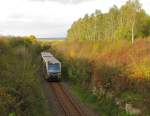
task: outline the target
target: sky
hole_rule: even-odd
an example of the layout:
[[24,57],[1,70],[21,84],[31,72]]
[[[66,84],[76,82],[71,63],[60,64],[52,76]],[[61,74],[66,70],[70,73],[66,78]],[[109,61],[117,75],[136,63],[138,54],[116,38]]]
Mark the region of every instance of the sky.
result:
[[[34,35],[39,38],[63,37],[65,37],[67,33],[67,31],[70,27],[73,22],[88,13],[88,14],[92,13],[97,9],[101,10],[103,12],[108,12],[108,11],[113,5],[117,5],[119,7],[124,4],[128,0],[0,0],[0,35],[10,35],[19,36]],[[143,7],[150,16],[150,0],[139,0],[141,4],[142,3]]]

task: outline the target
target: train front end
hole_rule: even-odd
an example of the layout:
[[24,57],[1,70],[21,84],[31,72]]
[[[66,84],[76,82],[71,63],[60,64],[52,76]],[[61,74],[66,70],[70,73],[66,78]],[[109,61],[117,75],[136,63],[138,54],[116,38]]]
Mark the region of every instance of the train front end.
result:
[[55,81],[60,80],[61,80],[61,63],[53,63],[49,62],[48,65],[48,71],[47,69],[48,75],[48,79],[49,81],[53,81],[54,79],[54,81],[57,80]]
[[54,57],[53,54],[52,54],[49,52],[41,52],[41,56],[43,63],[43,70],[44,78],[49,81],[56,81],[61,80],[61,62]]

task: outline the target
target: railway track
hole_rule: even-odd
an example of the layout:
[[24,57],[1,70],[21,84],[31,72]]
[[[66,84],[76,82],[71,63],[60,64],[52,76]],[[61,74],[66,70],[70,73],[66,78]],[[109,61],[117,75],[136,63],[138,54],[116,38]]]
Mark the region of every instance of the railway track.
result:
[[68,91],[67,93],[64,87],[63,87],[61,83],[55,82],[53,82],[50,84],[53,92],[55,96],[57,101],[60,105],[65,115],[66,116],[85,116],[79,105],[77,105],[77,104],[73,99],[68,93]]

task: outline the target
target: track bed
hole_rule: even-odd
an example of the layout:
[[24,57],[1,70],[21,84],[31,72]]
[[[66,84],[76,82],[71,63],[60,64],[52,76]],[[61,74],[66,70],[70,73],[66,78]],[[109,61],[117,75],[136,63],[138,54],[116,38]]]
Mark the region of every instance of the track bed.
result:
[[85,116],[85,115],[81,108],[80,107],[71,96],[65,89],[61,83],[55,82],[51,82],[50,85],[55,96],[57,101],[60,105],[65,115],[66,116]]

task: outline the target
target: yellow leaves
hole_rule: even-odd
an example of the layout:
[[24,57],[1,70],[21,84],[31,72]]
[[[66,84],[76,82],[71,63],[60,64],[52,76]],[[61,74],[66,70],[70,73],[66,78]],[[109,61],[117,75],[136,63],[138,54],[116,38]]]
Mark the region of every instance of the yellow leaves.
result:
[[4,38],[6,39],[0,37],[0,45],[4,45],[9,43],[8,39]]
[[32,42],[30,43],[35,43],[36,41],[36,37],[34,35],[30,35],[28,39]]
[[132,75],[131,76],[135,78],[144,78],[148,80],[150,80],[150,68],[146,68],[144,67],[142,68],[140,67],[133,70],[134,71]]
[[36,42],[36,37],[33,35],[31,35],[27,37],[24,39],[27,43],[35,44]]
[[14,103],[16,100],[16,98],[12,96],[8,93],[6,88],[0,88],[0,100],[3,105],[8,105]]
[[150,63],[149,46],[144,38],[143,40],[142,40],[136,40],[134,45],[131,45],[128,41],[120,40],[113,42],[86,42],[82,43],[78,42],[63,42],[60,44],[59,42],[57,45],[53,46],[58,51],[63,54],[66,60],[67,59],[71,57],[72,58],[78,58],[88,60],[90,63],[90,61],[94,61],[95,62],[94,64],[98,70],[99,68],[101,63],[104,63],[109,65],[110,66],[114,67],[119,65],[123,66],[125,70],[121,72],[127,74],[127,76],[134,78],[149,79],[150,79]]
[[143,78],[149,80],[150,80],[150,59],[149,61],[150,58],[148,57],[141,59],[141,61],[133,64],[131,67],[131,71],[132,71],[131,77],[136,78]]
[[70,50],[70,57],[75,58],[76,54],[74,50]]

